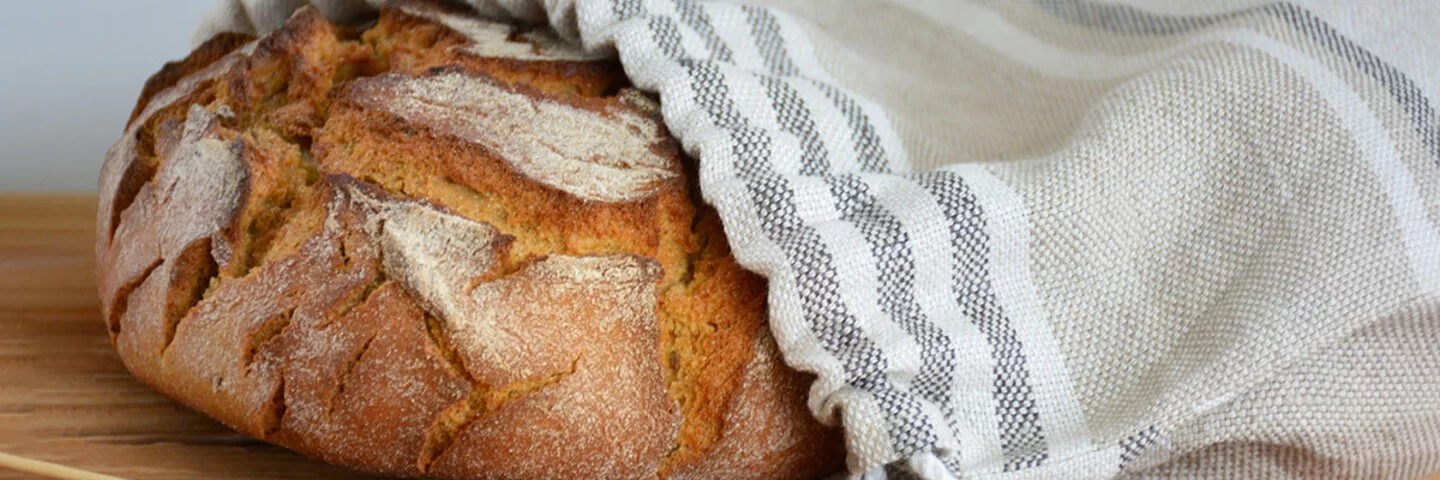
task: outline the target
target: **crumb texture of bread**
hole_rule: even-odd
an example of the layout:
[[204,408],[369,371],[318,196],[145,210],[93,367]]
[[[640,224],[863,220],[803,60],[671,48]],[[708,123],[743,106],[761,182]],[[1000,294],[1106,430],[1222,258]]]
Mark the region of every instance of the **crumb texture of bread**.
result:
[[734,262],[717,215],[693,196],[693,170],[663,125],[656,101],[629,87],[618,62],[568,46],[551,31],[496,23],[462,7],[428,0],[395,0],[364,28],[335,26],[309,6],[265,38],[219,35],[180,61],[168,64],[147,83],[123,136],[108,152],[101,173],[96,249],[102,314],[126,367],[149,386],[248,435],[336,464],[387,475],[453,479],[526,478],[815,478],[843,468],[844,452],[839,430],[816,423],[804,405],[809,378],[785,366],[765,324],[765,281]]

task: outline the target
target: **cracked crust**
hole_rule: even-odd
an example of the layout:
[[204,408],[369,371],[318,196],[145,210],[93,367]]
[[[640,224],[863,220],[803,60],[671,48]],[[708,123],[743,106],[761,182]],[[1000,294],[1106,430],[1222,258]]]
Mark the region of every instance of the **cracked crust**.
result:
[[103,314],[123,361],[142,382],[247,434],[327,461],[381,474],[451,478],[812,478],[838,470],[844,459],[839,434],[811,419],[803,401],[809,378],[785,367],[764,324],[764,281],[735,265],[714,212],[695,203],[678,147],[662,126],[654,101],[627,86],[618,64],[570,49],[548,32],[495,24],[452,6],[412,0],[393,2],[367,31],[336,27],[307,7],[265,39],[219,36],[155,75],[146,86],[127,130],[105,158],[97,223],[98,280]]

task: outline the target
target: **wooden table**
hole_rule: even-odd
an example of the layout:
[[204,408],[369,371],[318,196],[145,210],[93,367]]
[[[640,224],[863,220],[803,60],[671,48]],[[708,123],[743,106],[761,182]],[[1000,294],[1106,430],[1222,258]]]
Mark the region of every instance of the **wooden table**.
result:
[[[132,379],[113,350],[99,315],[94,278],[94,214],[96,206],[94,196],[26,195],[0,194],[0,452],[8,453],[125,478],[146,479],[245,478],[358,478],[358,473],[312,461],[291,452],[240,435],[201,415],[174,403]],[[0,468],[0,479],[32,479],[40,477]]]

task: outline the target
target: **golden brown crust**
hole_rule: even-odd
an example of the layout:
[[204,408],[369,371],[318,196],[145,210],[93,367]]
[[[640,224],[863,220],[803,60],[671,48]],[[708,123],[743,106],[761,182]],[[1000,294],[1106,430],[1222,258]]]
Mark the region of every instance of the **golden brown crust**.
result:
[[803,401],[810,378],[785,366],[769,329],[763,327],[757,330],[754,353],[738,378],[740,392],[727,404],[720,406],[724,413],[723,431],[719,432],[719,439],[704,455],[703,459],[675,469],[673,478],[720,478],[736,480],[756,479],[812,478],[819,472],[835,471],[839,453],[837,449],[843,440],[839,431],[825,427],[812,419]]
[[251,35],[229,32],[223,32],[215,35],[199,46],[184,59],[165,64],[160,71],[152,75],[146,82],[128,121],[133,122],[158,93],[175,85],[181,79],[195,73],[255,39]]
[[625,87],[618,64],[567,49],[548,34],[484,22],[470,13],[429,1],[409,0],[384,9],[376,26],[360,34],[329,24],[313,8],[300,11],[280,31],[254,42],[236,36],[213,40],[152,78],[124,136],[107,157],[102,177],[97,246],[102,309],[123,359],[138,379],[244,433],[329,461],[388,475],[452,478],[808,478],[838,470],[843,452],[837,433],[811,420],[804,404],[806,378],[784,366],[764,325],[764,281],[735,264],[714,211],[695,205],[677,145],[665,131],[653,101]]

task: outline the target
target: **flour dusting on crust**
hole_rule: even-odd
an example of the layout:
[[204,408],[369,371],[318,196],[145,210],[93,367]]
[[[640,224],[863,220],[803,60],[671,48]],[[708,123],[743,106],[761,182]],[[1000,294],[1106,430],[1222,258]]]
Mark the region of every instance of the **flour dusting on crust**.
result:
[[657,119],[630,108],[612,107],[603,112],[582,108],[551,98],[518,91],[490,79],[471,74],[453,71],[419,78],[390,74],[359,80],[349,94],[357,102],[368,108],[391,112],[413,123],[422,124],[487,148],[529,178],[584,199],[602,202],[628,202],[647,198],[666,182],[679,176],[679,164],[651,148],[667,141]]
[[[659,335],[656,318],[655,281],[661,272],[652,261],[631,255],[584,257],[552,255],[512,274],[477,286],[468,297],[474,308],[468,316],[450,321],[455,346],[480,383],[503,384],[537,376],[564,375],[556,384],[510,403],[460,434],[451,453],[435,462],[437,473],[468,463],[477,471],[504,471],[518,478],[651,478],[670,449],[683,419],[677,405],[667,392],[658,359]],[[524,456],[516,456],[510,446],[527,445]],[[572,461],[573,457],[588,458],[585,462]]]
[[434,315],[443,319],[463,319],[473,308],[466,299],[470,282],[486,275],[498,265],[497,250],[510,240],[492,226],[442,211],[434,207],[413,201],[383,200],[351,185],[347,189],[350,197],[371,211],[374,224],[372,233],[380,243],[384,268],[394,278],[400,281]]
[[129,170],[137,159],[137,146],[139,130],[159,111],[190,95],[194,90],[205,82],[218,77],[228,71],[241,60],[253,52],[257,42],[251,42],[199,71],[185,77],[172,86],[156,93],[129,125],[119,141],[109,149],[100,173],[99,204],[100,213],[97,217],[97,234],[106,237],[98,245],[102,248],[108,244],[111,227],[108,223],[114,214],[114,201],[120,187],[120,182],[125,179],[124,173]]
[[[366,234],[378,245],[385,271],[418,299],[420,304],[440,320],[465,369],[477,383],[497,387],[545,377],[559,378],[556,384],[513,401],[463,431],[453,450],[435,461],[433,473],[466,466],[523,474],[519,477],[572,478],[583,474],[605,478],[633,478],[653,473],[678,431],[681,419],[677,406],[665,389],[663,373],[657,361],[659,338],[655,308],[655,283],[662,273],[655,261],[633,255],[579,256],[553,254],[506,275],[475,283],[492,276],[507,238],[491,226],[455,215],[427,203],[395,198],[357,184],[342,184],[343,196],[364,210]],[[560,457],[579,453],[596,459],[592,462],[563,462]],[[523,448],[533,457],[517,463],[509,448]],[[577,429],[591,433],[564,437],[557,429]],[[548,461],[537,461],[533,456],[556,455]],[[578,464],[597,471],[572,471]]]
[[604,59],[603,55],[589,54],[558,37],[553,31],[543,28],[527,31],[518,36],[525,41],[511,41],[517,27],[486,20],[472,13],[454,13],[433,6],[402,3],[398,7],[404,13],[434,21],[466,37],[472,42],[464,48],[466,52],[485,57],[499,57],[529,60],[585,61]]
[[116,241],[112,248],[105,249],[101,258],[111,267],[102,270],[98,280],[102,295],[103,312],[108,318],[116,300],[113,295],[122,283],[134,281],[154,262],[163,261],[160,273],[166,274],[181,252],[194,241],[213,235],[230,223],[243,196],[241,190],[248,174],[240,156],[239,145],[220,137],[216,116],[197,105],[192,105],[183,124],[162,126],[161,137],[175,137],[160,153],[166,159],[152,181],[140,189],[132,208],[123,213],[121,224],[114,234]]
[[218,122],[217,116],[198,105],[192,105],[185,121],[179,146],[157,175],[155,182],[160,188],[156,193],[156,201],[165,206],[161,225],[157,228],[160,233],[162,252],[171,257],[183,246],[196,239],[213,234],[229,224],[243,196],[241,188],[247,174],[246,168],[240,157],[238,144],[222,140],[217,134]]
[[[653,344],[646,349],[653,352],[658,342],[654,310],[656,281],[662,273],[657,263],[634,255],[578,256],[552,254],[510,275],[476,285],[499,265],[500,249],[511,240],[490,225],[471,220],[416,201],[381,197],[360,186],[344,185],[345,195],[367,211],[367,233],[378,242],[385,271],[414,295],[426,309],[443,321],[477,379],[496,386],[568,369],[575,360],[573,353],[586,348],[557,341],[552,345],[538,339],[558,335],[537,321],[517,322],[518,310],[534,311],[529,315],[568,320],[587,309],[614,311],[615,315],[587,318],[585,329],[619,330]],[[515,283],[544,284],[551,293],[586,291],[579,309],[572,302],[542,303],[523,296],[510,298]],[[617,321],[635,325],[614,325]]]
[[[242,199],[247,170],[241,158],[242,144],[226,139],[215,116],[198,105],[192,105],[184,122],[170,121],[160,126],[156,146],[164,160],[154,178],[139,190],[132,207],[123,212],[121,225],[115,232],[115,245],[106,251],[99,280],[104,314],[110,321],[116,344],[131,371],[143,379],[157,380],[162,376],[159,356],[170,348],[176,326],[171,321],[185,314],[193,304],[187,299],[206,284],[196,282],[196,276],[203,276],[212,245],[224,242],[217,233],[231,222]],[[143,281],[130,295],[122,295],[122,285]]]

